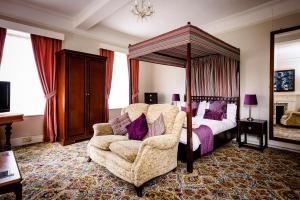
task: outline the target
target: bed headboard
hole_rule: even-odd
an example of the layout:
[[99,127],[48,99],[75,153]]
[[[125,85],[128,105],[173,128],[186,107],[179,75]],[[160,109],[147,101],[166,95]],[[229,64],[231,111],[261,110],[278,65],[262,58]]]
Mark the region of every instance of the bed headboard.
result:
[[198,102],[203,101],[224,101],[228,104],[229,103],[233,103],[237,105],[236,119],[239,120],[240,118],[240,114],[239,116],[240,110],[240,104],[239,97],[228,97],[212,96],[192,96],[192,101]]

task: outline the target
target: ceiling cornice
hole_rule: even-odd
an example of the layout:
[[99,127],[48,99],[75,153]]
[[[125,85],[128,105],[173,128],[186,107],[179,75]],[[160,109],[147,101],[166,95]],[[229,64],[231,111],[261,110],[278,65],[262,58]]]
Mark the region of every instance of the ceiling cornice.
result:
[[264,4],[230,16],[224,18],[205,25],[201,26],[204,30],[210,33],[215,35],[220,34],[241,28],[247,26],[264,22],[270,20],[296,13],[300,11],[300,4],[299,0],[274,0]]

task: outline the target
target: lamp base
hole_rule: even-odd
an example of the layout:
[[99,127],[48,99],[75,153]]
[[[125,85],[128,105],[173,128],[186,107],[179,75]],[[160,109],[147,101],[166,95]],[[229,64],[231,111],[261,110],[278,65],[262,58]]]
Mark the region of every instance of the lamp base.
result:
[[247,120],[249,121],[253,121],[255,120],[251,117],[248,117]]

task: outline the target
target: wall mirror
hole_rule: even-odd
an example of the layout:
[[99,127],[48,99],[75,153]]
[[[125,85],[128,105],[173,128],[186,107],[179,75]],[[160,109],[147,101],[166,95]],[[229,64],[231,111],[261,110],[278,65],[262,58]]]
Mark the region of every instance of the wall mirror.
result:
[[280,141],[298,144],[300,144],[300,26],[299,26],[289,28],[271,32],[271,49],[270,56],[271,54],[270,67],[270,102],[269,131],[270,139]]

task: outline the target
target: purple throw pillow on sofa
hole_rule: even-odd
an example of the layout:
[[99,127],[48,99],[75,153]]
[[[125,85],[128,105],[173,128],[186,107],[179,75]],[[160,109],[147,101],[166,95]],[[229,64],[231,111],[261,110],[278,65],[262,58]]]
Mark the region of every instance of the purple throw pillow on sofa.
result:
[[127,124],[126,128],[128,132],[128,138],[131,140],[141,140],[145,137],[148,132],[148,126],[145,114],[143,112],[140,117],[139,117],[133,121],[128,125]]
[[227,114],[226,116],[227,110],[227,103],[224,101],[212,101],[214,102],[210,102],[209,109],[210,110],[221,112],[223,112],[224,116],[222,117],[227,118]]
[[224,117],[224,113],[219,111],[209,110],[211,109],[205,109],[204,117],[202,118],[207,119],[222,121]]
[[114,135],[125,135],[127,132],[126,126],[131,123],[131,121],[129,117],[128,113],[126,113],[124,114],[109,121],[109,122],[111,125]]

